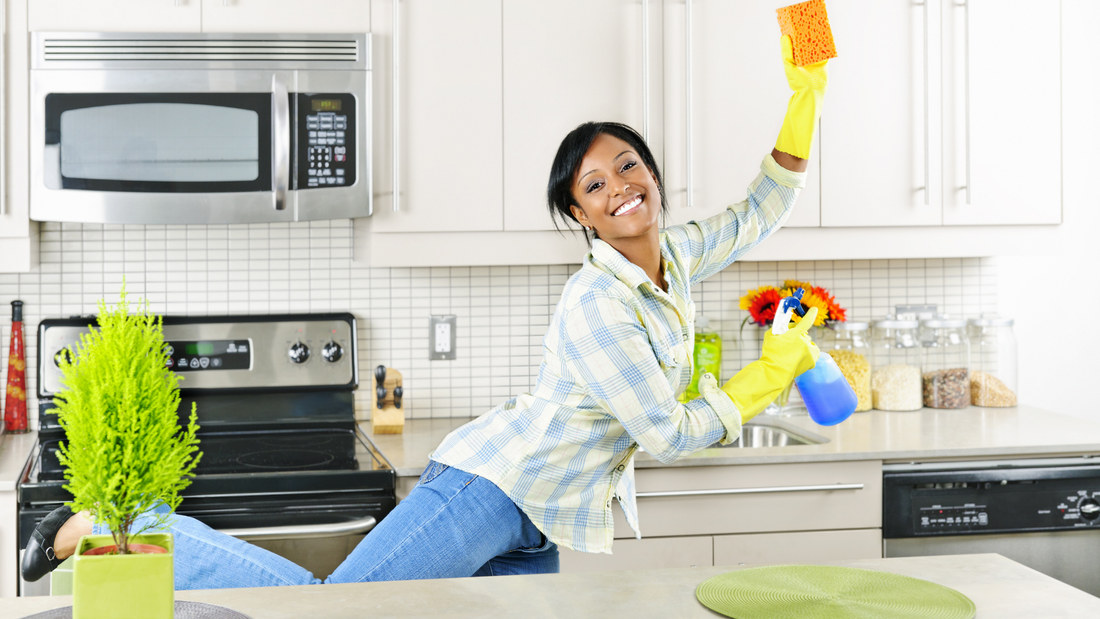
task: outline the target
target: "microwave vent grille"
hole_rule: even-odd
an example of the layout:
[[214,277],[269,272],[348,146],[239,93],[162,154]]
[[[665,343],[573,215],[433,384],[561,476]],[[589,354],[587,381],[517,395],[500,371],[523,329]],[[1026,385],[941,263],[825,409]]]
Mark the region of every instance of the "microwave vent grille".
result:
[[359,38],[317,40],[276,38],[271,39],[207,38],[105,38],[101,35],[94,38],[79,38],[68,35],[56,38],[44,37],[40,40],[43,65],[48,66],[53,63],[95,63],[100,65],[121,62],[131,66],[135,63],[147,62],[160,64],[168,62],[231,62],[235,64],[257,62],[269,63],[273,62],[286,63],[338,62],[357,63],[361,61]]

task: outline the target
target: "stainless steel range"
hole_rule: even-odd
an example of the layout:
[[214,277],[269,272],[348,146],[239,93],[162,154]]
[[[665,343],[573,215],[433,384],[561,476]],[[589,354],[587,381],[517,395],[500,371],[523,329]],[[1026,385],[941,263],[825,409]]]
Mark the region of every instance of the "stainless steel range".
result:
[[[181,378],[181,423],[197,403],[202,460],[177,512],[197,518],[212,527],[264,546],[323,576],[343,558],[364,534],[395,507],[394,474],[355,423],[353,397],[358,381],[355,318],[349,314],[300,314],[296,315],[165,317],[164,332],[172,368]],[[80,335],[94,325],[95,317],[43,320],[38,331],[39,443],[25,466],[19,487],[19,548],[24,548],[37,522],[71,497],[64,486],[64,471],[57,459],[58,444],[65,439],[54,411],[53,398],[63,386],[57,360],[72,353]],[[21,583],[21,595],[49,594],[49,579],[33,583]]]

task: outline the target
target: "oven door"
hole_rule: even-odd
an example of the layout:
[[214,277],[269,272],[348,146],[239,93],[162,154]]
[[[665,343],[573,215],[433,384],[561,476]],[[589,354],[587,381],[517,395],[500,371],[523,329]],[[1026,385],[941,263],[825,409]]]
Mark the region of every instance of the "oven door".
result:
[[369,181],[345,186],[302,188],[304,193],[320,194],[300,201],[296,185],[298,161],[308,146],[298,137],[309,135],[296,112],[299,88],[349,99],[357,134],[348,138],[359,181],[369,180],[362,167],[370,158],[358,154],[359,145],[368,144],[363,116],[369,103],[367,71],[225,70],[32,70],[31,218],[41,221],[154,224],[213,224],[274,222],[366,216],[369,212]]

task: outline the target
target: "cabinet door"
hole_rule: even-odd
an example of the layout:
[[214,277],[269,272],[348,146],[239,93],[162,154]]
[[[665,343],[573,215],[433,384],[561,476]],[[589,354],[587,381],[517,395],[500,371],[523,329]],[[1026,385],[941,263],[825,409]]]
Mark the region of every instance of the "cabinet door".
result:
[[[673,224],[708,217],[746,198],[746,189],[759,172],[762,159],[772,151],[784,117],[791,92],[785,78],[780,51],[780,35],[773,4],[751,0],[692,0],[690,30],[686,21],[686,6],[682,3],[666,4],[664,36],[665,90],[664,110],[665,172]],[[786,225],[795,227],[820,226],[820,156],[815,153],[811,159],[808,180]],[[687,198],[689,177],[692,191],[690,207]],[[686,54],[690,38],[691,60]],[[687,82],[689,68],[691,81],[690,91]]]
[[362,33],[370,31],[370,4],[362,0],[311,0],[307,3],[300,0],[202,0],[202,32],[316,33]]
[[673,568],[713,566],[713,538],[709,536],[697,536],[695,537],[678,537],[616,540],[613,545],[613,555],[584,553],[559,547],[561,573]]
[[200,32],[201,14],[200,0],[29,0],[27,28],[32,31],[182,32]]
[[[945,132],[947,136],[944,202],[944,224],[1056,224],[1062,222],[1061,195],[1061,3],[1057,1],[1011,0],[970,0],[964,3],[948,3],[945,9],[945,44],[950,50],[949,75],[945,82]],[[1066,75],[1065,79],[1078,79],[1083,76]]]
[[[503,229],[503,192],[501,11],[500,0],[380,0],[373,2],[374,156],[375,212],[371,220],[372,232],[441,232],[498,231]],[[393,152],[392,9],[399,5],[397,128],[399,210],[393,211]]]
[[870,529],[729,535],[714,536],[714,565],[753,565],[873,559],[882,558],[882,544],[881,529]]
[[941,184],[939,7],[934,1],[919,3],[908,0],[829,0],[828,10],[839,57],[830,62],[829,84],[821,122],[822,226],[908,226],[942,224]]
[[[575,127],[586,121],[617,121],[631,126],[644,135],[643,102],[643,59],[642,4],[635,0],[559,0],[552,2],[531,2],[527,0],[503,0],[504,173],[505,230],[555,230],[547,209],[546,188],[553,159],[562,139]],[[658,46],[660,29],[650,22],[649,52]],[[649,144],[654,151],[653,133],[650,129]],[[660,72],[650,69],[652,77]]]

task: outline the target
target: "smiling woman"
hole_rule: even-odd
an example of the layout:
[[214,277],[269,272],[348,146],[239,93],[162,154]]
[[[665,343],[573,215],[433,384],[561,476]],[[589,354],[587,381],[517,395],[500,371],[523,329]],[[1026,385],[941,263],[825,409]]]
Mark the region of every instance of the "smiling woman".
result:
[[[580,270],[567,281],[543,341],[543,359],[535,386],[450,433],[430,456],[430,464],[411,493],[368,535],[324,583],[558,572],[558,544],[582,552],[611,553],[613,537],[612,501],[617,499],[630,526],[640,538],[632,460],[639,447],[666,464],[717,443],[728,444],[739,438],[742,423],[762,411],[795,376],[814,366],[819,352],[806,334],[814,315],[783,335],[766,335],[761,359],[743,368],[721,388],[709,373],[699,379],[699,397],[683,404],[677,397],[691,381],[695,307],[690,288],[729,265],[780,227],[789,216],[805,177],[806,160],[775,150],[765,157],[745,199],[704,220],[660,230],[659,221],[666,208],[661,175],[652,153],[637,132],[623,124],[586,122],[564,138],[551,171],[547,197],[553,217],[582,225],[592,248]],[[192,519],[176,515],[169,518],[176,541],[176,589],[310,584],[323,582],[305,570],[272,553],[217,532]],[[798,153],[812,145],[821,93],[808,97],[798,89],[825,89],[825,64],[796,67],[784,40],[784,64],[794,95],[776,148],[795,143]],[[53,521],[40,534],[57,557],[69,556],[79,536],[91,532],[91,522],[79,515]]]

